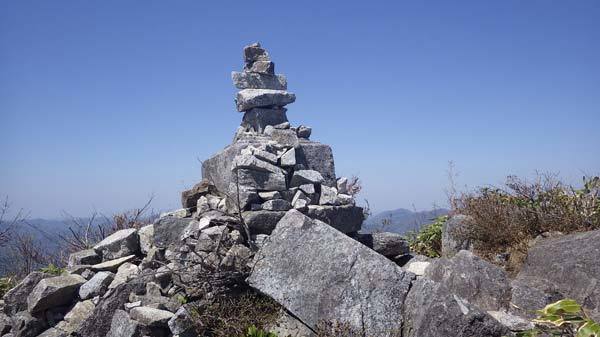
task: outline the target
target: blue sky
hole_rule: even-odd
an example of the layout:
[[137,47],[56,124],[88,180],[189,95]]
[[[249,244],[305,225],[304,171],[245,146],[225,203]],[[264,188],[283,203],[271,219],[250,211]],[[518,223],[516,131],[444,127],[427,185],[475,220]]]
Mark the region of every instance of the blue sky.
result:
[[95,209],[107,213],[141,206],[151,193],[155,195],[155,209],[179,208],[179,192],[200,180],[200,160],[228,145],[242,116],[235,111],[230,72],[242,68],[242,46],[258,40],[269,50],[279,73],[285,73],[298,101],[289,106],[288,115],[292,123],[313,126],[313,139],[332,145],[338,175],[359,175],[365,188],[360,198],[368,199],[374,211],[402,207],[422,209],[445,204],[446,171],[449,161],[455,162],[460,187],[501,183],[509,173],[530,177],[538,170],[559,173],[567,182],[577,183],[583,174],[600,174],[600,1],[438,1],[304,2],[272,1],[250,2],[210,1],[20,1],[0,2],[0,195],[8,195],[14,208],[23,208],[38,217],[59,217],[61,209],[82,217]]

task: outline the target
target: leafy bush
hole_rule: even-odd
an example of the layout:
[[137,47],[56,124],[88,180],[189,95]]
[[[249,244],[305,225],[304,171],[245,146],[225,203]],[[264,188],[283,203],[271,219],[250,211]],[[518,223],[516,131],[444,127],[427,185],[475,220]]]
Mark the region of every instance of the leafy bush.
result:
[[463,233],[464,238],[470,240],[479,254],[492,260],[496,254],[510,252],[509,268],[518,269],[525,256],[530,240],[545,232],[557,232],[567,233],[592,230],[600,228],[600,177],[583,178],[583,186],[580,190],[564,184],[551,175],[539,175],[534,182],[528,182],[509,175],[504,188],[481,188],[473,193],[465,194],[454,200],[456,213],[468,215],[472,220]]
[[0,278],[0,298],[2,298],[5,294],[7,292],[16,285],[16,282],[14,278],[10,277],[2,277],[4,278]]
[[279,337],[274,333],[265,331],[257,328],[253,325],[248,328],[245,337]]
[[534,329],[518,333],[517,337],[553,336],[576,337],[596,337],[600,336],[600,325],[588,317],[576,301],[569,299],[564,299],[548,305],[543,309],[538,311],[539,314],[537,319],[533,320],[536,326]]
[[45,273],[58,276],[64,273],[66,269],[58,267],[51,263],[46,267],[41,268],[40,271]]
[[412,231],[407,234],[407,239],[409,243],[411,251],[433,258],[441,256],[442,240],[442,228],[444,223],[448,220],[448,216],[440,216],[435,219],[433,223],[422,226],[418,232]]

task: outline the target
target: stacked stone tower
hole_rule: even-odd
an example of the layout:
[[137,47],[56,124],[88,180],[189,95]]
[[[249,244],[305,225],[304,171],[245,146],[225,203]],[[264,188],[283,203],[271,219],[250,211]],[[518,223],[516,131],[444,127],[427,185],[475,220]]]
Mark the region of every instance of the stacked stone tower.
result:
[[285,106],[295,101],[295,95],[287,90],[287,81],[285,75],[275,74],[275,66],[266,50],[257,43],[244,47],[244,69],[240,72],[232,72],[233,83],[240,91],[236,94],[235,102],[237,110],[243,113],[242,122],[235,135],[233,143],[220,152],[203,162],[202,169],[203,182],[182,194],[184,213],[195,212],[199,219],[203,212],[216,209],[231,214],[241,214],[253,234],[269,234],[287,210],[294,208],[313,218],[323,221],[345,233],[358,232],[363,221],[363,209],[356,206],[353,197],[347,193],[347,178],[336,179],[334,162],[331,148],[327,145],[309,140],[312,128],[304,126],[292,127],[288,121]]

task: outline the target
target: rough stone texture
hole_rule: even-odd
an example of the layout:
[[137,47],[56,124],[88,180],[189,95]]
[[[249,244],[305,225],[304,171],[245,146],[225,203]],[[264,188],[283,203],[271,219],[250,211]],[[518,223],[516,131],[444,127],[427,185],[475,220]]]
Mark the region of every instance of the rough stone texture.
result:
[[[282,172],[275,173],[246,169],[239,169],[236,176],[234,176],[234,181],[238,181],[239,185],[257,190],[272,191],[281,191],[286,190],[286,175]],[[229,188],[230,195],[237,195],[237,186],[233,182]]]
[[282,166],[291,167],[296,165],[296,152],[294,148],[293,148],[285,152],[281,157],[281,164]]
[[274,199],[266,201],[261,206],[263,210],[272,211],[286,211],[292,208],[291,204],[289,201],[281,199]]
[[0,336],[1,336],[8,333],[11,330],[12,326],[12,322],[10,318],[4,314],[5,313],[0,312]]
[[281,218],[285,215],[285,211],[269,211],[261,210],[259,211],[251,211],[243,212],[242,215],[244,221],[248,226],[250,230],[253,235],[260,234],[270,234],[273,230]]
[[77,329],[85,320],[89,318],[93,311],[95,306],[91,300],[87,300],[85,301],[79,302],[64,316],[64,320],[60,322],[56,325],[57,333],[65,333],[69,334],[77,330]]
[[270,61],[269,54],[265,49],[261,47],[260,43],[254,43],[244,47],[244,60],[247,66],[257,61]]
[[344,233],[350,233],[359,231],[364,219],[363,209],[359,207],[349,205],[347,206],[329,206],[309,205],[308,208],[307,215],[312,218],[317,219],[326,223]]
[[283,90],[287,90],[287,80],[285,76],[280,74],[274,75],[269,75],[258,73],[243,72],[239,72],[233,71],[231,75],[234,85],[239,89],[266,89]]
[[118,269],[112,281],[108,286],[108,289],[112,289],[115,288],[121,284],[125,283],[134,277],[139,274],[140,271],[138,266],[134,264],[128,262],[121,265]]
[[256,255],[252,273],[247,281],[253,287],[275,299],[307,325],[314,328],[320,319],[346,322],[366,335],[389,336],[389,331],[401,328],[403,320],[401,313],[403,303],[414,275],[407,273],[387,259],[321,222],[312,220],[296,210],[290,210],[279,223],[269,239]]
[[251,67],[247,70],[248,72],[257,73],[274,76],[275,74],[275,66],[273,62],[269,61],[256,61],[252,63]]
[[270,163],[264,160],[262,160],[253,155],[246,155],[242,154],[234,157],[232,165],[232,170],[241,169],[245,169],[280,174],[285,174],[285,171],[277,166]]
[[130,313],[130,317],[144,325],[154,327],[166,327],[169,320],[175,315],[169,311],[146,307],[142,306],[131,309]]
[[445,258],[435,259],[427,269],[424,276],[443,284],[448,290],[484,310],[499,310],[508,309],[511,296],[510,282],[504,270],[476,256],[468,251],[462,250],[450,259]]
[[450,257],[462,250],[471,250],[471,243],[461,238],[461,233],[465,228],[470,217],[463,215],[454,215],[444,223],[442,227],[442,256],[446,257]]
[[102,257],[93,249],[87,249],[89,250],[84,250],[70,254],[67,267],[69,268],[78,265],[91,265],[96,264],[102,262]]
[[321,186],[321,191],[319,200],[319,204],[322,205],[337,205],[339,204],[337,198],[337,189],[333,187],[325,186]]
[[529,330],[534,328],[534,324],[529,320],[519,316],[517,316],[505,311],[488,311],[487,313],[503,325],[512,331],[522,331]]
[[202,180],[201,182],[193,186],[191,189],[183,191],[181,194],[181,202],[183,208],[192,208],[196,207],[197,202],[200,197],[209,193],[212,193],[216,191],[215,187],[207,180]]
[[409,244],[403,236],[397,233],[385,232],[376,232],[378,233],[364,234],[360,234],[356,235],[356,239],[368,247],[385,256],[392,257],[409,253]]
[[11,333],[16,337],[34,337],[38,335],[47,328],[46,322],[42,319],[38,317],[32,316],[28,311],[22,311],[12,316],[12,328]]
[[313,170],[298,170],[294,172],[294,173],[291,179],[290,185],[293,187],[297,187],[306,184],[321,184],[324,180],[324,179],[320,172]]
[[309,328],[300,321],[293,317],[283,310],[282,310],[278,319],[272,324],[266,327],[266,331],[267,330],[274,333],[278,336],[289,337],[314,337],[315,335]]
[[309,139],[311,135],[312,131],[312,128],[307,126],[301,125],[297,128],[297,136],[300,138]]
[[168,325],[170,330],[173,335],[177,335],[181,337],[196,337],[197,335],[194,328],[195,320],[197,320],[190,312],[188,309],[188,306],[184,305],[177,310],[172,318],[168,321]]
[[130,229],[126,229],[120,230],[110,235],[94,246],[94,250],[100,254],[101,254],[104,260],[115,259],[134,254],[139,253],[139,238],[137,233],[137,229],[132,228]]
[[154,225],[150,224],[143,227],[139,229],[138,233],[140,245],[140,249],[143,254],[148,254],[153,244],[154,229]]
[[43,279],[51,277],[51,275],[35,271],[26,276],[20,283],[6,293],[3,298],[4,302],[4,311],[9,317],[15,315],[16,313],[27,309],[27,298],[39,282]]
[[295,131],[290,129],[274,129],[270,134],[271,138],[276,142],[282,146],[289,147],[296,147],[299,143],[297,135]]
[[262,89],[243,89],[236,94],[236,105],[238,112],[246,111],[254,108],[267,107],[273,107],[275,106],[280,107],[295,102],[295,95],[284,90]]
[[120,310],[116,310],[113,315],[110,324],[110,329],[106,337],[140,337],[142,329],[139,323],[131,319],[126,311]]
[[446,337],[450,336],[463,337],[500,337],[509,334],[508,329],[486,313],[453,294],[439,283],[425,278],[418,278],[413,284],[404,304],[404,314],[405,322],[402,336],[419,337],[425,336],[430,337]]
[[[58,329],[58,328],[53,327],[49,329],[48,329],[41,334],[36,337],[69,337],[68,333]],[[4,337],[8,337],[9,336],[4,336]],[[12,335],[10,336],[11,337],[12,337]]]
[[264,200],[281,199],[282,197],[280,192],[278,191],[270,191],[268,192],[259,192],[258,194],[260,198]]
[[168,248],[172,246],[177,246],[181,243],[179,240],[182,234],[190,223],[191,219],[183,219],[168,217],[157,220],[154,224],[154,245],[158,248]]
[[103,271],[107,271],[114,272],[124,263],[129,262],[135,259],[136,255],[130,255],[121,258],[107,261],[95,265],[89,266],[90,269],[97,272]]
[[296,155],[298,165],[301,164],[307,169],[318,171],[324,179],[324,184],[328,186],[336,186],[336,178],[334,160],[332,150],[330,146],[316,142],[300,140]]
[[[522,290],[513,291],[513,302],[526,310],[537,310],[544,306],[530,307],[534,305],[538,305],[558,296],[575,299],[587,309],[591,317],[600,321],[600,262],[600,230],[587,232],[567,235],[559,237],[537,240],[536,244],[529,249],[526,261],[515,280]],[[529,289],[525,291],[523,284],[526,284]],[[537,293],[537,301],[533,295]]]
[[79,290],[79,297],[83,300],[97,296],[103,295],[106,290],[113,280],[115,275],[110,272],[105,271],[97,273],[88,281],[81,286]]
[[425,261],[409,261],[403,268],[409,272],[410,272],[418,276],[422,276],[425,275],[427,269],[431,264],[431,262]]
[[95,337],[104,337],[108,336],[119,337],[129,336],[125,334],[119,334],[107,335],[107,334],[111,328],[111,322],[110,317],[114,316],[116,311],[123,308],[124,304],[128,302],[130,292],[138,293],[143,291],[144,287],[143,283],[128,283],[115,288],[111,295],[101,301],[96,307],[88,319],[84,321],[77,331],[78,336]]
[[79,287],[87,281],[84,278],[78,275],[66,275],[64,276],[58,276],[44,279],[39,282],[32,291],[27,298],[28,308],[29,312],[36,313],[48,309],[68,304],[72,302],[76,298]]

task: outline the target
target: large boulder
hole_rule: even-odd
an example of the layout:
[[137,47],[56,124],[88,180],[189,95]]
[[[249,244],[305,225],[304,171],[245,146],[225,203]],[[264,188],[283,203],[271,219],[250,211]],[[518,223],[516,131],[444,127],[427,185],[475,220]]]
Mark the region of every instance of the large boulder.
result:
[[139,238],[137,233],[137,229],[131,228],[117,231],[104,239],[94,246],[94,250],[102,256],[104,260],[108,260],[115,259],[134,254],[139,253]]
[[510,331],[498,321],[483,311],[452,293],[441,284],[425,278],[420,278],[414,282],[404,304],[404,323],[402,336],[415,337],[446,337],[450,336],[459,337],[499,337],[508,335]]
[[447,257],[451,257],[462,250],[471,250],[471,245],[470,241],[464,238],[464,234],[469,224],[470,217],[458,214],[451,217],[442,225],[442,256]]
[[6,293],[3,298],[4,302],[4,311],[9,317],[15,315],[16,313],[27,309],[27,298],[39,282],[43,279],[50,277],[52,275],[37,271],[29,274],[18,284]]
[[443,258],[433,260],[431,264],[425,271],[425,276],[444,285],[448,290],[484,310],[508,310],[511,296],[510,281],[503,269],[488,262],[476,256],[472,253],[468,251],[462,250],[451,259]]
[[153,239],[155,247],[165,249],[171,247],[178,246],[180,243],[180,238],[192,220],[193,219],[187,218],[164,217],[157,220],[154,224],[154,232]]
[[347,233],[356,232],[360,230],[364,219],[364,214],[362,208],[350,205],[340,206],[318,205],[309,205],[308,208],[307,215],[312,218],[324,222],[342,232]]
[[584,306],[592,318],[600,321],[600,262],[600,230],[585,232],[538,240],[534,246],[530,248],[524,265],[513,283],[513,303],[525,310],[534,310],[541,309],[541,304],[556,298],[573,298]]
[[41,280],[32,291],[27,298],[28,308],[29,312],[33,313],[37,313],[44,310],[68,304],[74,301],[77,297],[77,293],[80,286],[86,282],[86,279],[78,275],[66,275],[62,276],[57,276]]
[[270,234],[284,215],[287,212],[279,211],[272,211],[260,210],[258,211],[247,211],[242,213],[242,216],[252,235],[253,234]]
[[12,327],[11,334],[15,337],[36,337],[47,328],[47,323],[41,316],[37,315],[33,315],[26,311],[22,311],[12,316]]
[[322,222],[313,220],[296,210],[290,210],[280,221],[268,240],[256,255],[252,272],[247,281],[253,287],[275,299],[305,324],[314,329],[321,320],[346,323],[363,335],[390,336],[392,331],[400,329],[403,323],[402,311],[403,303],[414,275],[405,272],[391,261]]

